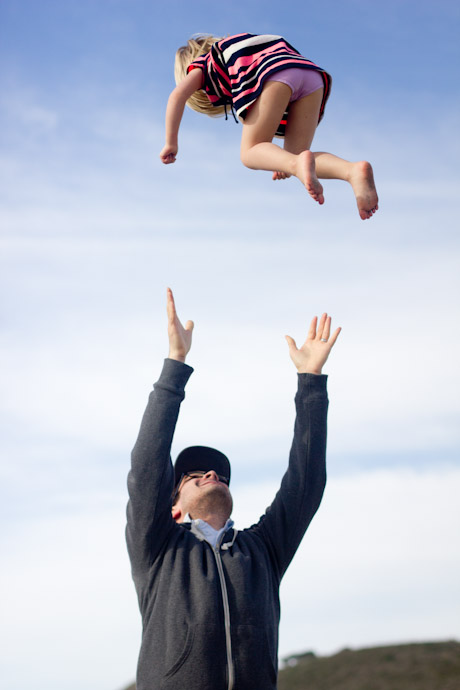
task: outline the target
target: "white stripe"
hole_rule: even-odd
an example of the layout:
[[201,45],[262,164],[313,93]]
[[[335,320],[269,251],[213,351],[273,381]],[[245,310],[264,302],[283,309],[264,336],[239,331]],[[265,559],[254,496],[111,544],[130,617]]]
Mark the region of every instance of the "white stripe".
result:
[[265,43],[270,42],[274,40],[285,40],[283,37],[275,35],[258,35],[251,38],[239,41],[236,42],[227,48],[222,52],[224,59],[227,62],[235,52],[237,52],[243,49],[248,46],[252,46]]

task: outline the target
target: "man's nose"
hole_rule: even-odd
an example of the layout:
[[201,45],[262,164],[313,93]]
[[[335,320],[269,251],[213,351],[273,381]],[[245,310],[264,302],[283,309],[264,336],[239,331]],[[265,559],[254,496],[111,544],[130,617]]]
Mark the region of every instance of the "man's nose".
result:
[[215,481],[219,482],[219,477],[215,471],[213,470],[209,470],[205,475],[206,478],[209,478]]

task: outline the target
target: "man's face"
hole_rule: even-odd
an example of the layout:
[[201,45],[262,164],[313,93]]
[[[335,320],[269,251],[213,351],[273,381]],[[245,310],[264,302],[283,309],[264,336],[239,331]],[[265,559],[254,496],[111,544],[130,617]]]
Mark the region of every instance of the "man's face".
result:
[[226,478],[219,476],[213,469],[206,472],[200,471],[193,471],[186,474],[182,479],[179,485],[174,507],[174,509],[180,510],[181,516],[178,521],[182,521],[188,512],[192,518],[200,517],[206,513],[210,513],[224,510],[228,512],[229,517],[232,509],[232,499]]

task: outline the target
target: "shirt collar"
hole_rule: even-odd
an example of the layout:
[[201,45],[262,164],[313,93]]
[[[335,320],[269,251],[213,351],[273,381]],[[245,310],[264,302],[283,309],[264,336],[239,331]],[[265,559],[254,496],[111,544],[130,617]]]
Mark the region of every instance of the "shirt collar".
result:
[[200,538],[200,537],[205,540],[215,548],[221,535],[233,527],[234,521],[229,518],[221,529],[217,530],[210,525],[206,521],[199,519],[192,519],[188,513],[184,517],[184,522],[191,523],[193,532]]

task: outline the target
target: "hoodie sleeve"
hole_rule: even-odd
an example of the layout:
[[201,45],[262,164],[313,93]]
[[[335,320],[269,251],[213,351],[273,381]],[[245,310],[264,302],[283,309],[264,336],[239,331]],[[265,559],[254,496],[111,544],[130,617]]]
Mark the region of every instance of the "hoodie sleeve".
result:
[[193,370],[189,365],[167,358],[165,362],[159,380],[155,383],[143,417],[138,437],[132,453],[131,469],[128,475],[129,502],[127,508],[127,517],[126,538],[133,574],[145,572],[158,554],[166,537],[176,524],[171,515],[171,497],[173,489],[173,470],[170,454],[173,437],[181,403],[185,396],[185,386]]
[[282,480],[281,486],[274,500],[254,529],[266,542],[278,569],[279,577],[283,576],[321,502],[326,482],[326,445],[328,400],[326,387],[327,379],[326,375],[298,374],[298,389],[295,400],[296,414],[293,443],[291,448],[288,468]]

